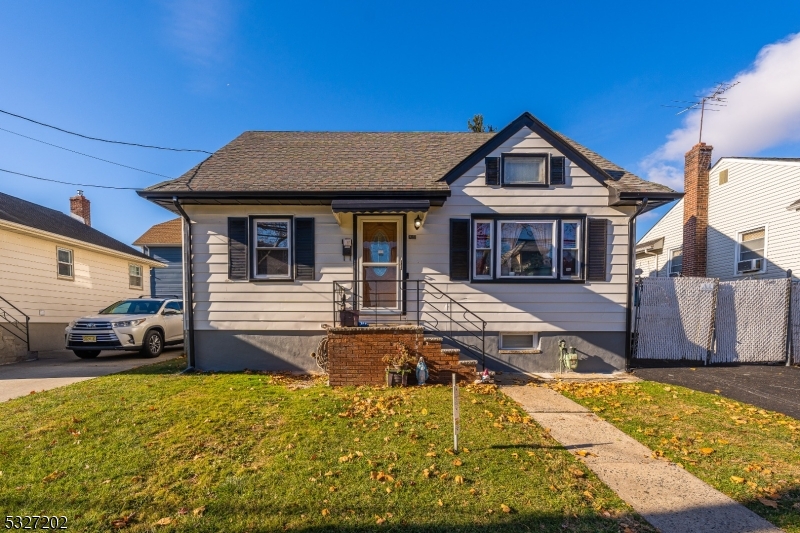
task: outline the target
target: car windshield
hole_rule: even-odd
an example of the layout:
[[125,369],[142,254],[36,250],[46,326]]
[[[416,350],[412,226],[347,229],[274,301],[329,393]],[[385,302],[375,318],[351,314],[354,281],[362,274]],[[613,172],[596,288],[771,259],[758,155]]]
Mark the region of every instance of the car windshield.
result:
[[100,312],[100,314],[156,314],[159,310],[163,302],[159,301],[137,300],[126,300],[117,302]]

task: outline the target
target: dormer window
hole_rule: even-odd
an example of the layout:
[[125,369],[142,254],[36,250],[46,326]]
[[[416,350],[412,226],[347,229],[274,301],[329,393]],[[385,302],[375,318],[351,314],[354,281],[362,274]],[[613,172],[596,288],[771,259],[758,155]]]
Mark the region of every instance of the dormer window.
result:
[[502,182],[504,186],[547,186],[547,168],[548,154],[503,154],[502,159],[503,168],[502,171]]

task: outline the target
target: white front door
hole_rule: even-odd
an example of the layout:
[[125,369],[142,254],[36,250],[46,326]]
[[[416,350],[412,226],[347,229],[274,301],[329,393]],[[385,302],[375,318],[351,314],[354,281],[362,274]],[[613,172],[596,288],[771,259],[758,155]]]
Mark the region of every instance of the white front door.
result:
[[358,271],[361,308],[389,312],[400,312],[402,308],[402,297],[401,282],[403,274],[403,245],[402,216],[366,217],[358,218]]

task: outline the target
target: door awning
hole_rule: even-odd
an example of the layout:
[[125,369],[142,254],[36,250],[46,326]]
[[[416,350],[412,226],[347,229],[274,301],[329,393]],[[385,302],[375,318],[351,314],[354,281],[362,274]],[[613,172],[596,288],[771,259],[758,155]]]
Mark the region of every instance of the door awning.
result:
[[334,213],[354,213],[361,214],[400,213],[417,212],[424,213],[428,211],[430,207],[430,200],[424,200],[360,199],[341,199],[331,201],[331,208]]
[[331,208],[334,215],[341,225],[340,215],[345,213],[360,214],[387,214],[420,213],[424,216],[428,211],[430,207],[430,200],[400,199],[339,199],[331,201]]

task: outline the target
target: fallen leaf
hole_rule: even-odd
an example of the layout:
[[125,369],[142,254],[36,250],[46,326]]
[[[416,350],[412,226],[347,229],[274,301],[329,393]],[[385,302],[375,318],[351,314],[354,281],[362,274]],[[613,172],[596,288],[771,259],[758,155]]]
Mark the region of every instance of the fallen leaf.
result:
[[321,514],[325,517],[329,516],[330,514],[329,510],[326,508],[324,509],[322,509]]
[[437,453],[435,452],[428,452],[427,454],[426,452],[426,457],[437,457]]
[[463,463],[462,462],[460,459],[457,458],[453,460],[452,464],[455,466],[462,466]]
[[385,519],[379,516],[376,516],[376,524],[378,524],[379,525],[384,523],[385,521]]
[[512,509],[507,505],[505,504],[501,504],[501,510],[505,513],[511,513]]
[[769,507],[776,509],[778,509],[778,503],[775,501],[769,499],[763,498],[758,498],[758,501],[762,504]]
[[440,498],[437,502],[438,506],[443,506],[443,502]]
[[700,452],[705,455],[710,455],[716,451],[712,448],[705,447],[700,449]]
[[191,513],[195,516],[203,516],[205,512],[206,508],[206,506],[203,506],[196,508]]
[[172,522],[172,518],[168,517],[164,517],[156,522],[155,525],[159,526],[163,526],[170,525]]
[[42,481],[42,482],[47,483],[53,481],[62,477],[66,474],[62,471],[55,471],[50,474],[44,477]]
[[730,476],[731,481],[735,483],[740,484],[744,483],[745,479],[737,476]]
[[428,410],[424,408],[421,410],[421,414],[424,416],[428,414]]
[[455,483],[458,484],[463,484],[464,481],[462,476],[458,475],[456,475],[454,479]]

